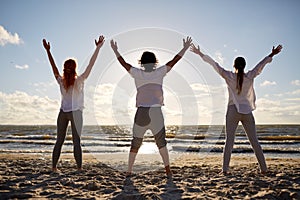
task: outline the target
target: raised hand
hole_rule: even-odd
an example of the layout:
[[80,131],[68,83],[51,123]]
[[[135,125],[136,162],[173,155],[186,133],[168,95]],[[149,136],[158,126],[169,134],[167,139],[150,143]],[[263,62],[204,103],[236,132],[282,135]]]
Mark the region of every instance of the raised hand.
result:
[[110,42],[111,44],[111,48],[114,49],[112,50],[116,52],[118,49],[117,42],[113,41],[115,40],[110,40],[112,41]]
[[204,55],[201,51],[199,45],[196,47],[193,43],[190,48],[190,51],[194,52],[196,54],[200,55],[202,58]]
[[275,48],[273,45],[272,52],[271,54],[274,55],[279,54],[277,53],[281,52],[282,47],[283,49],[282,45],[279,45]]
[[105,39],[103,35],[99,36],[98,42],[96,39],[95,42],[95,43],[97,47],[101,47],[104,43]]
[[43,45],[46,50],[50,50],[50,43],[45,40],[47,39],[43,39]]
[[196,47],[193,43],[190,48],[190,51],[195,52],[193,53],[200,54],[201,53],[199,45]]
[[191,45],[192,43],[192,38],[188,36],[187,35],[186,41],[184,38],[183,40],[183,44],[184,48],[188,49]]

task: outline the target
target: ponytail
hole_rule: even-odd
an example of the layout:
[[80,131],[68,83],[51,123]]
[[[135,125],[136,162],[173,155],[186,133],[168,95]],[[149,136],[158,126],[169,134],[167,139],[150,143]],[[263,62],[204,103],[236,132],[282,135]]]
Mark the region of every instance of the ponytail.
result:
[[242,57],[237,57],[234,62],[234,66],[237,71],[237,75],[236,88],[238,92],[238,94],[240,94],[242,90],[243,81],[244,75],[244,69],[246,65],[246,62],[244,58]]
[[244,69],[238,69],[237,76],[236,89],[238,90],[238,94],[240,94],[242,90],[243,81],[244,73]]

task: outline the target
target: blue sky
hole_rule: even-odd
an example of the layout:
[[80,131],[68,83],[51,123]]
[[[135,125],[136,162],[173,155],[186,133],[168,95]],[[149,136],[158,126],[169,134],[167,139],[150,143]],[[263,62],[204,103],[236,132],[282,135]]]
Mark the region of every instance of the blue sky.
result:
[[[63,61],[69,57],[75,57],[78,62],[78,73],[82,73],[95,47],[94,40],[102,33],[106,38],[106,42],[101,50],[91,75],[85,85],[85,124],[111,124],[132,123],[135,108],[134,103],[135,88],[130,77],[117,63],[109,45],[109,40],[113,38],[118,42],[120,51],[128,62],[138,66],[138,60],[143,50],[152,50],[157,54],[160,64],[164,64],[174,56],[182,47],[182,38],[189,35],[203,50],[227,69],[231,70],[233,61],[236,56],[245,56],[247,63],[247,69],[251,69],[265,56],[269,54],[273,45],[283,44],[283,49],[256,79],[255,86],[257,97],[257,108],[254,112],[257,124],[284,123],[300,123],[300,71],[298,61],[300,27],[299,14],[300,2],[296,0],[281,1],[277,0],[269,0],[237,1],[233,0],[223,1],[212,0],[170,1],[76,1],[1,0],[0,5],[0,64],[1,68],[0,79],[0,124],[55,124],[60,102],[60,94],[41,42],[44,37],[51,42],[51,51],[61,72]],[[165,104],[164,111],[167,124],[223,124],[227,100],[227,92],[223,80],[207,65],[191,52],[187,52],[184,57],[167,76],[165,82]]]

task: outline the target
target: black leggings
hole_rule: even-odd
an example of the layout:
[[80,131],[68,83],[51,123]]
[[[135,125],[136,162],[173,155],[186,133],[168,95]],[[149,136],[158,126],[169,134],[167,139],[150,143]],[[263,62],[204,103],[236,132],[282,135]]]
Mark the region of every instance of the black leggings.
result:
[[81,141],[80,143],[83,123],[82,111],[79,110],[75,111],[67,112],[63,112],[62,109],[59,113],[57,121],[57,137],[52,156],[52,164],[53,168],[55,168],[59,159],[61,153],[61,149],[63,144],[65,140],[67,129],[69,121],[71,121],[72,136],[73,144],[73,151],[76,162],[78,168],[82,168],[82,156]]

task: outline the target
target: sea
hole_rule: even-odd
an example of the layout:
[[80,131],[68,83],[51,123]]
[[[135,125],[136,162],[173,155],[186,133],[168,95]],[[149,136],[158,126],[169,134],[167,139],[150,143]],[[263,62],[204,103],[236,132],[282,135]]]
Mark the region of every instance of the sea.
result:
[[[166,132],[169,152],[175,154],[185,153],[212,154],[222,154],[225,141],[225,127],[221,125],[193,125],[184,126],[171,125],[166,127]],[[56,139],[56,126],[52,125],[45,125],[41,126],[35,125],[28,125],[24,126],[14,125],[0,125],[0,154],[27,154],[31,153],[45,155],[51,155]],[[115,154],[128,152],[130,147],[132,136],[132,127],[128,125],[120,126],[96,126],[84,126],[81,138],[83,153],[90,153],[94,154],[101,153]],[[257,125],[257,135],[266,157],[287,157],[300,158],[300,125]],[[253,151],[243,128],[240,124],[236,132],[233,154],[253,154]],[[146,131],[142,146],[139,152],[141,154],[151,154],[159,152],[152,135],[151,131]],[[62,153],[72,153],[73,151],[71,128],[68,128],[67,136],[62,149]]]

